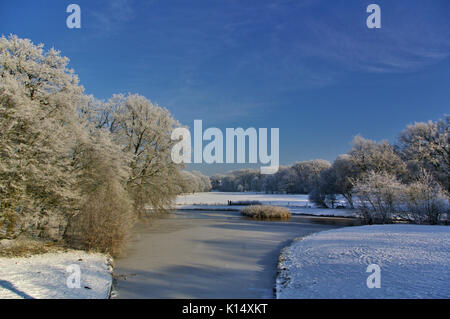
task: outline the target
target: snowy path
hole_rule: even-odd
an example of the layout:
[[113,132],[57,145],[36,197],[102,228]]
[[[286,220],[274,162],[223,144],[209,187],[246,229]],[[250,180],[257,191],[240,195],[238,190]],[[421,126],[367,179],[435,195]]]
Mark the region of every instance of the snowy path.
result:
[[[112,280],[110,263],[107,256],[100,254],[91,254],[80,251],[70,251],[72,252],[50,253],[28,257],[12,258],[0,258],[0,299],[22,298],[29,299],[35,298],[40,299],[89,298],[108,299]],[[80,272],[80,288],[68,288],[66,282],[68,278],[74,271],[67,272],[68,265],[75,265],[79,266]]]
[[[284,250],[283,255],[284,260],[280,265],[281,272],[277,280],[277,298],[450,298],[450,226],[395,225],[369,226],[353,227],[317,233],[296,242]],[[381,270],[381,288],[368,289],[366,282],[370,273],[366,273],[368,264],[378,264]]]

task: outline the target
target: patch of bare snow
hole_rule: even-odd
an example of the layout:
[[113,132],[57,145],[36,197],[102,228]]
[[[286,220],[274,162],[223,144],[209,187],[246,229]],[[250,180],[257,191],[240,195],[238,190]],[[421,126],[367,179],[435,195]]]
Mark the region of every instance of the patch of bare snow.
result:
[[[351,227],[316,233],[294,242],[291,246],[284,249],[280,258],[279,273],[277,280],[277,298],[450,298],[450,226],[400,225],[374,225],[368,226]],[[367,285],[367,278],[373,273],[366,273],[369,264],[377,264],[380,268],[381,287],[369,289]]]
[[[91,253],[80,251],[68,251],[70,252],[49,253],[28,257],[0,258],[0,299],[10,299],[14,298],[35,299],[104,299],[109,297],[112,281],[112,270],[111,261],[109,257],[103,254]],[[73,270],[66,268],[71,265],[78,265],[80,270],[80,288],[69,288],[67,284],[67,280],[71,274],[74,274]]]

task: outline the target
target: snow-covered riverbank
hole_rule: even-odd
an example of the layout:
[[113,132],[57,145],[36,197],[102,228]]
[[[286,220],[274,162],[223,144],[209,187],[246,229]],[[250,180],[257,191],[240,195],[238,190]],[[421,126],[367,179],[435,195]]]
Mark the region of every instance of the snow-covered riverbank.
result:
[[[281,256],[277,281],[277,298],[450,298],[450,226],[400,225],[375,225],[345,228],[313,234],[295,242],[284,250]],[[371,273],[365,272],[369,264],[377,264],[380,268],[381,288],[369,289],[366,282]]]
[[[112,270],[110,258],[102,254],[87,253],[82,251],[69,251],[71,252],[49,253],[24,257],[8,258],[4,257],[0,258],[0,299],[19,298],[32,299],[61,299],[65,298],[100,299],[108,298],[110,292],[112,281]],[[80,273],[80,284],[79,288],[69,288],[67,284],[67,280],[76,285],[76,271],[79,266]]]
[[[239,211],[243,206],[236,205],[228,206],[228,201],[236,202],[243,201],[257,201],[262,204],[286,207],[290,209],[291,213],[295,215],[307,215],[328,216],[355,217],[355,211],[348,209],[330,209],[316,208],[308,199],[308,195],[276,194],[269,194],[249,192],[209,192],[207,193],[200,193],[179,195],[176,200],[176,208],[182,210],[230,210]],[[338,203],[345,204],[344,199]]]

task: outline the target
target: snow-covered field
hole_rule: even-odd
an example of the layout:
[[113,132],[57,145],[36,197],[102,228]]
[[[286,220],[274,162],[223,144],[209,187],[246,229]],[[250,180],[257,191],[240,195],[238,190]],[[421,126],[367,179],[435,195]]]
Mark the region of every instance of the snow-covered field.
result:
[[[280,261],[280,273],[277,279],[277,298],[450,298],[450,226],[398,225],[375,225],[352,227],[316,233],[295,242],[283,251]],[[369,289],[366,282],[371,273],[365,272],[369,264],[377,264],[380,268],[381,287]]]
[[[341,216],[355,216],[354,211],[347,209],[330,209],[316,208],[308,199],[308,195],[273,194],[269,194],[249,192],[210,192],[206,193],[200,193],[179,195],[176,200],[176,208],[181,209],[198,209],[202,210],[206,209],[215,210],[239,210],[243,206],[231,206],[227,205],[229,200],[234,202],[241,201],[257,201],[267,205],[281,206],[289,208],[292,214],[305,215]],[[340,203],[345,203],[342,199]]]
[[[52,253],[30,256],[32,257],[4,258],[0,258],[0,299],[20,298],[55,299],[72,298],[77,299],[81,298],[85,299],[101,299],[108,298],[112,282],[112,269],[110,259],[105,255],[88,253],[81,251],[69,251],[71,252]],[[75,277],[68,277],[74,274],[77,267],[66,268],[71,265],[75,265],[79,266],[80,272],[80,288],[68,288],[67,281],[69,278],[69,283],[76,283]]]

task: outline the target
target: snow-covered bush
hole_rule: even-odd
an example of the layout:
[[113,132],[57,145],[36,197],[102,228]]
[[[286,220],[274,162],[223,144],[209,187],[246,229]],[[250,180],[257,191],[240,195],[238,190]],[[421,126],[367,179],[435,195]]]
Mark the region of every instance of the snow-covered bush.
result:
[[443,190],[439,183],[435,181],[431,174],[423,170],[421,176],[418,181],[411,183],[406,189],[407,198],[406,196],[408,210],[406,216],[406,217],[411,219],[416,223],[421,224],[425,223],[432,224],[439,224],[442,216],[449,213],[449,196]]
[[133,210],[132,202],[129,198],[125,185],[129,174],[125,155],[118,146],[111,141],[108,132],[101,130],[97,130],[75,149],[74,156],[79,172],[77,185],[83,195],[78,205],[79,210],[71,216],[65,237],[70,243],[81,248],[109,253],[113,255],[118,254],[128,238],[135,220],[136,215]]
[[368,223],[391,223],[393,217],[398,217],[402,211],[402,207],[405,197],[405,186],[398,181],[396,177],[386,172],[377,173],[371,170],[368,174],[357,180],[354,187],[354,191],[360,202],[358,209],[360,212],[362,218]]

